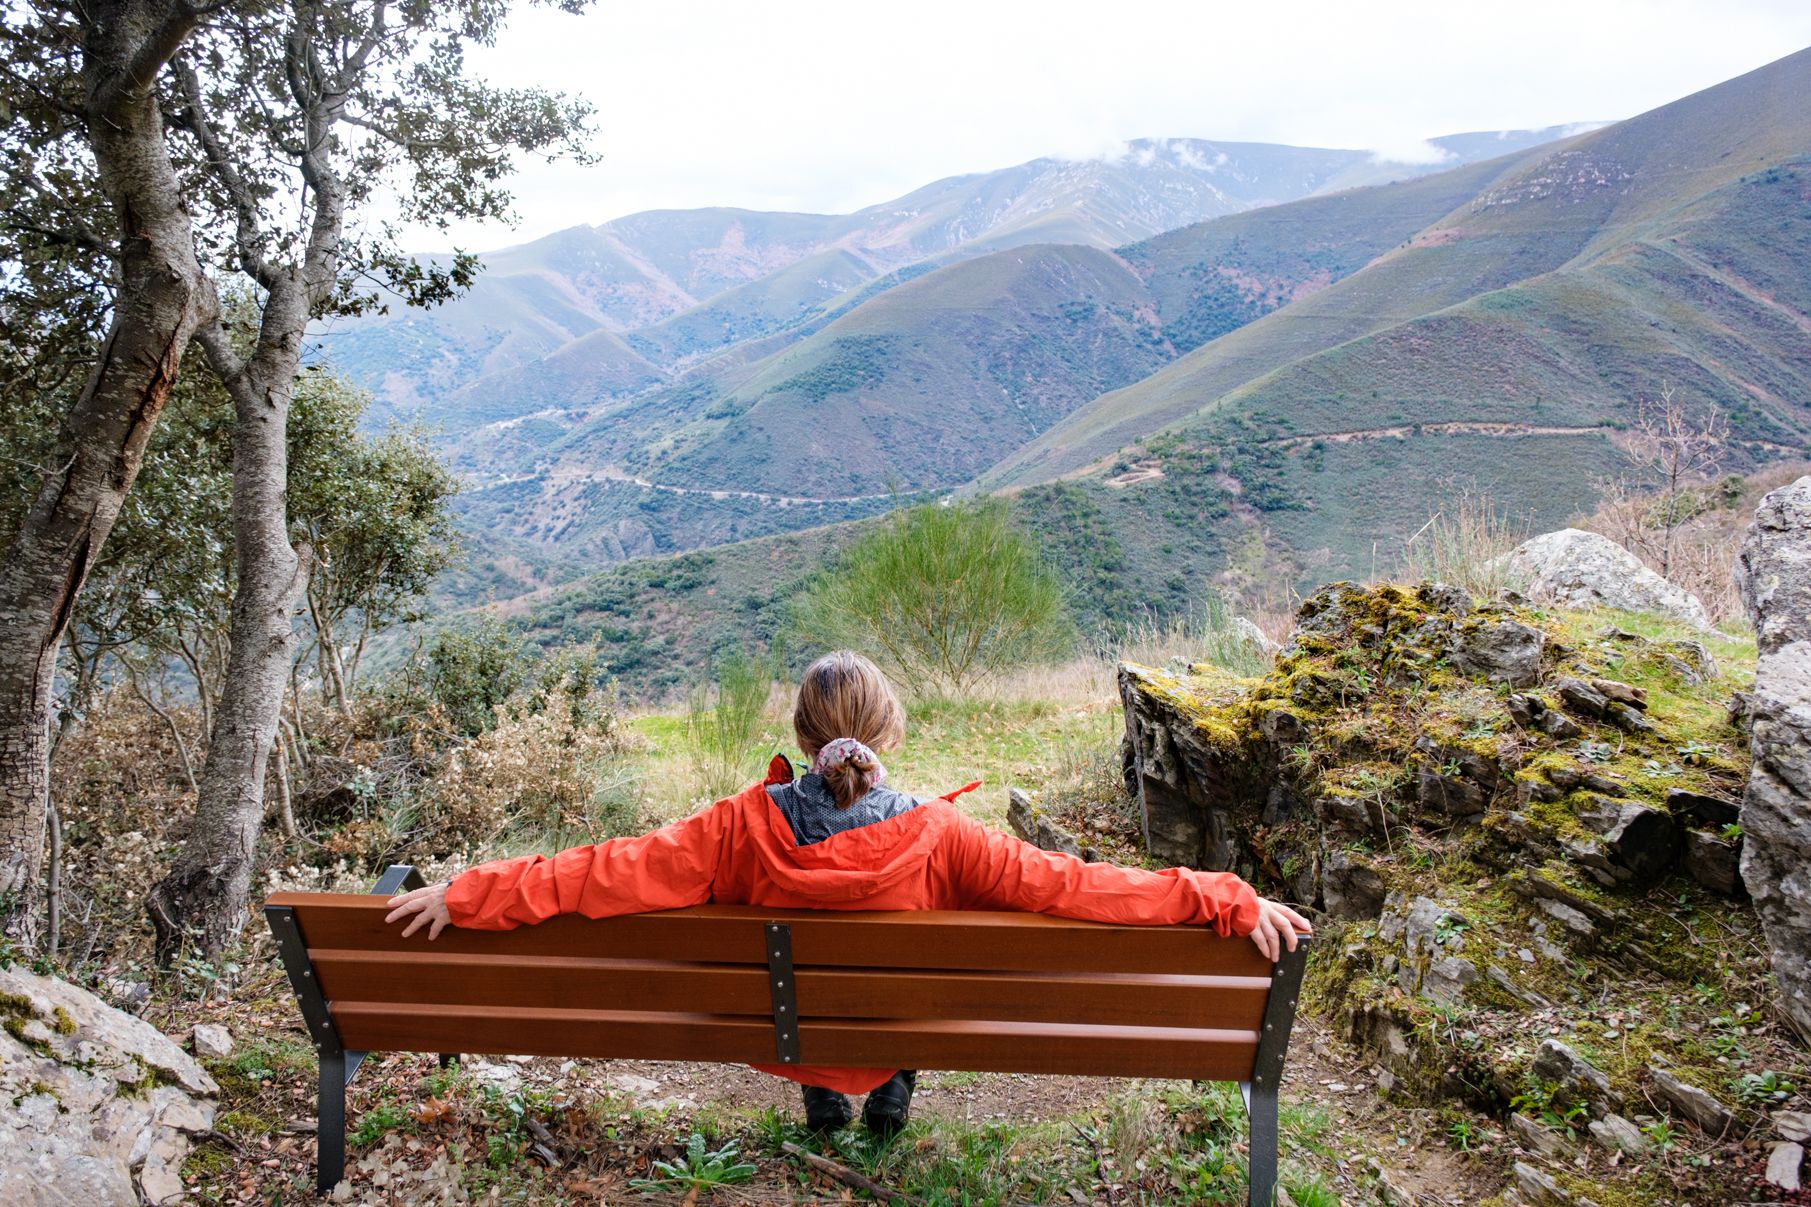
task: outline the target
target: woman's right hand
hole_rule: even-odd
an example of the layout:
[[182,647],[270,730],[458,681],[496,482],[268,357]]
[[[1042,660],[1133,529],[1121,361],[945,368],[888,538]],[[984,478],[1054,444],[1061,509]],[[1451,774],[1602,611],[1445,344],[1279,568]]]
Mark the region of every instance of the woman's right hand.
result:
[[424,925],[429,925],[428,940],[433,941],[450,922],[446,899],[450,882],[442,882],[392,897],[387,903],[391,910],[384,920],[387,924],[413,916],[400,937],[408,938]]
[[1298,943],[1298,933],[1304,934],[1313,932],[1309,921],[1292,909],[1278,902],[1263,898],[1258,898],[1259,918],[1250,938],[1272,963],[1279,959],[1284,950],[1294,952]]

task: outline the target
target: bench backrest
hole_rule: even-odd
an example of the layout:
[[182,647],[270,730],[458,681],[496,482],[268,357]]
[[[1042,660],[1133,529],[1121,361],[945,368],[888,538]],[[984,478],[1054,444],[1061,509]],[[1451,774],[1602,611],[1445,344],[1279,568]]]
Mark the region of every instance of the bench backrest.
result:
[[988,1071],[1252,1080],[1267,1022],[1274,1032],[1265,1054],[1279,1065],[1298,990],[1302,952],[1273,968],[1248,939],[1223,939],[1202,928],[1107,925],[1017,913],[792,911],[721,905],[596,920],[569,915],[511,933],[448,929],[434,942],[384,923],[384,898],[367,895],[282,894],[270,898],[273,922],[288,912],[339,1041],[348,1050],[426,1051]]

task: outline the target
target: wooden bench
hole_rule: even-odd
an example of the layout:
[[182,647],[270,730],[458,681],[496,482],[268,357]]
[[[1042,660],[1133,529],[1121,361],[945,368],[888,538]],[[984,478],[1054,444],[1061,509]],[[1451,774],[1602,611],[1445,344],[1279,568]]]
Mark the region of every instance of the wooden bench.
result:
[[1272,966],[1246,938],[1224,939],[1201,927],[1104,925],[1021,913],[796,911],[717,905],[597,920],[573,915],[506,933],[449,928],[434,942],[384,923],[386,897],[421,883],[413,868],[395,866],[368,895],[278,893],[264,907],[319,1058],[318,1186],[329,1191],[344,1174],[345,1088],[367,1052],[381,1051],[506,1054],[1195,1079],[1241,1083],[1249,1121],[1249,1203],[1270,1207],[1276,1186],[1278,1088],[1308,944]]

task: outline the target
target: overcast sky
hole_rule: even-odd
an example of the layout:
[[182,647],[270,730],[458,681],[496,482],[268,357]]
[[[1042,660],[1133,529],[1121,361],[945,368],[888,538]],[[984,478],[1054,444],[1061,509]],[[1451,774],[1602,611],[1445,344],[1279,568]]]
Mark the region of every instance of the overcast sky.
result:
[[1486,5],[1458,0],[1340,0],[1015,2],[922,0],[912,3],[683,0],[604,0],[581,17],[524,7],[497,46],[474,53],[473,64],[498,84],[537,84],[581,94],[597,105],[594,166],[525,162],[515,184],[520,224],[416,234],[415,247],[488,249],[644,209],[715,205],[841,213],[885,200],[941,177],[1003,167],[1041,156],[1094,157],[1136,137],[1189,137],[1362,148],[1409,156],[1426,137],[1472,130],[1520,128],[1627,117],[1811,46],[1811,0],[1534,0]]

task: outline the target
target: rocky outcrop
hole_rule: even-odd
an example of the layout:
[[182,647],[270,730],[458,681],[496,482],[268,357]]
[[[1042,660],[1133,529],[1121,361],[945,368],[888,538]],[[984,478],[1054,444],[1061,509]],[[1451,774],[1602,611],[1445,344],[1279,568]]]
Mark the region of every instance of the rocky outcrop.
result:
[[1621,984],[1670,984],[1681,996],[1713,974],[1715,942],[1647,905],[1656,883],[1742,934],[1755,920],[1739,903],[1704,898],[1690,882],[1736,897],[1734,863],[1743,847],[1733,801],[1748,773],[1744,738],[1723,719],[1728,688],[1702,644],[1644,637],[1585,613],[1477,601],[1447,586],[1329,585],[1303,602],[1296,629],[1267,675],[1252,680],[1194,665],[1179,672],[1122,664],[1127,787],[1139,800],[1149,851],[1162,860],[1240,872],[1269,894],[1321,909],[1327,925],[1312,976],[1329,1019],[1378,1063],[1379,1085],[1414,1102],[1460,1099],[1481,1110],[1566,1118],[1562,1133],[1537,1135],[1589,1162],[1629,1159],[1650,1144],[1640,1113],[1659,1102],[1721,1135],[1726,1124],[1715,1095],[1688,1083],[1704,1081],[1706,1054],[1693,1030],[1643,1033],[1639,1064],[1615,1039],[1621,1029],[1578,1026],[1580,1003],[1615,1000]]
[[[1714,820],[1671,805],[1674,799],[1714,810],[1735,781],[1675,765],[1683,735],[1663,732],[1649,714],[1648,688],[1603,674],[1604,656],[1647,681],[1700,687],[1715,665],[1692,643],[1650,640],[1621,630],[1603,630],[1592,653],[1557,648],[1536,614],[1500,604],[1479,605],[1458,589],[1426,582],[1413,589],[1331,584],[1304,601],[1295,630],[1271,672],[1255,684],[1201,667],[1158,670],[1129,663],[1120,666],[1127,789],[1140,800],[1144,842],[1158,860],[1262,878],[1286,894],[1342,917],[1377,917],[1387,890],[1358,847],[1387,844],[1393,825],[1445,834],[1483,825],[1512,845],[1566,860],[1600,886],[1641,887],[1678,868],[1687,853],[1692,875],[1726,893],[1735,839],[1691,830]],[[1625,769],[1599,768],[1589,758],[1619,752]],[[1654,774],[1669,766],[1681,782],[1668,783]],[[1514,689],[1496,703],[1494,684]]]
[[113,1009],[88,992],[60,980],[33,975],[16,966],[0,972],[0,1014],[6,1034],[0,1036],[0,1202],[12,1207],[82,1204],[86,1207],[135,1207],[138,1203],[171,1204],[185,1201],[180,1172],[193,1136],[211,1129],[218,1088],[201,1066],[174,1042],[143,1021]]
[[1763,923],[1785,1012],[1802,1036],[1811,1041],[1811,803],[1811,475],[1765,496],[1744,538],[1737,566],[1737,584],[1756,631],[1758,659],[1754,688],[1748,703],[1752,769],[1742,803],[1742,877]]
[[1710,628],[1709,616],[1700,600],[1647,568],[1636,556],[1604,536],[1576,529],[1566,529],[1534,536],[1507,555],[1504,568],[1522,583],[1522,593],[1535,602],[1577,607],[1605,607],[1623,611],[1665,614],[1701,628]]

